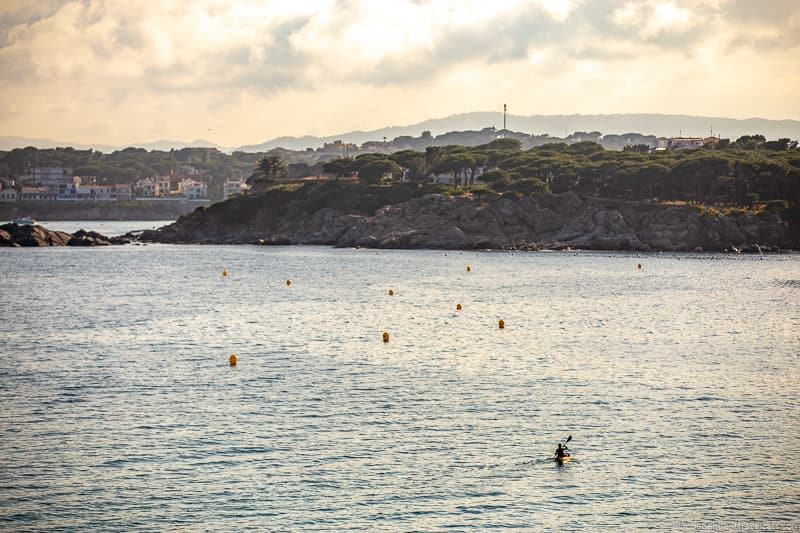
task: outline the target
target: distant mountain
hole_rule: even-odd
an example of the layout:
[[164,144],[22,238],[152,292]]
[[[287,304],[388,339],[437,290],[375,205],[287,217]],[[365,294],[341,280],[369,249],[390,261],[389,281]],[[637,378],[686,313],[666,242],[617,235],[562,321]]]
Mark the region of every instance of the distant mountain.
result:
[[[785,138],[800,139],[800,120],[774,120],[759,118],[739,119],[682,115],[648,114],[612,114],[608,115],[533,115],[529,116],[507,115],[507,129],[541,135],[564,136],[577,131],[598,131],[604,134],[624,134],[633,132],[660,137],[689,136],[707,136],[713,134],[734,140],[742,135],[760,133],[770,139]],[[424,130],[436,135],[453,131],[478,130],[491,126],[502,128],[502,112],[472,112],[435,119],[430,119],[413,125],[388,127],[369,131],[355,131],[327,136],[279,137],[260,144],[244,146],[236,149],[247,152],[261,152],[279,147],[295,150],[320,147],[326,142],[337,140],[359,144],[368,141],[391,140],[399,136],[419,136]]]
[[[563,137],[574,132],[587,132],[598,131],[605,135],[636,133],[660,137],[687,136],[708,136],[712,132],[733,140],[743,135],[760,133],[769,139],[787,138],[800,139],[800,120],[772,120],[760,118],[738,119],[684,115],[648,114],[611,114],[607,115],[507,115],[507,126],[509,130],[531,134]],[[433,119],[406,126],[394,126],[368,131],[354,131],[321,137],[306,135],[301,137],[283,136],[258,144],[243,146],[235,149],[246,152],[264,152],[278,147],[293,150],[321,147],[324,143],[336,140],[358,144],[368,141],[381,141],[385,136],[388,142],[400,136],[418,137],[423,131],[430,131],[432,135],[471,130],[480,130],[491,126],[501,129],[503,121],[501,112],[471,112]],[[173,140],[163,140],[135,143],[123,146],[78,143],[21,137],[0,136],[0,151],[29,146],[48,148],[69,146],[79,149],[91,148],[106,153],[112,152],[130,146],[153,150],[167,150],[188,147],[203,147],[216,148],[224,152],[232,152],[232,148],[201,139],[189,142]]]
[[8,151],[17,148],[34,147],[43,149],[61,147],[71,147],[80,150],[92,149],[104,152],[111,152],[120,148],[118,147],[109,145],[95,144],[85,144],[62,141],[57,141],[50,139],[32,138],[8,136],[0,136],[0,150]]
[[160,140],[148,142],[133,143],[125,146],[119,146],[100,144],[91,144],[75,143],[67,141],[57,141],[50,139],[31,138],[7,136],[0,136],[0,150],[11,150],[15,148],[22,148],[31,146],[43,149],[61,147],[70,147],[80,150],[92,149],[105,153],[109,153],[129,147],[143,148],[149,151],[154,150],[168,151],[173,148],[178,149],[189,147],[201,147],[216,148],[224,152],[230,150],[210,141],[200,139],[189,142],[172,140]]
[[149,142],[135,143],[129,146],[145,149],[149,151],[152,150],[169,151],[170,149],[195,148],[215,148],[221,151],[228,151],[228,149],[213,142],[201,139],[199,139],[189,142],[170,140],[160,140]]

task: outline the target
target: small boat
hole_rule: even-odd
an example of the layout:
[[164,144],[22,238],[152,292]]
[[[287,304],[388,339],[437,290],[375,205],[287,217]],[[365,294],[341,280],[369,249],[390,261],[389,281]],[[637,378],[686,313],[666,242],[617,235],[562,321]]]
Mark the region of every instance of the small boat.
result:
[[561,465],[565,463],[569,462],[573,459],[572,458],[570,454],[568,454],[564,456],[559,458],[558,457],[554,458],[554,460],[557,464]]
[[36,220],[26,217],[22,217],[24,218],[19,218],[12,221],[15,224],[23,226],[29,226],[36,225],[38,224]]

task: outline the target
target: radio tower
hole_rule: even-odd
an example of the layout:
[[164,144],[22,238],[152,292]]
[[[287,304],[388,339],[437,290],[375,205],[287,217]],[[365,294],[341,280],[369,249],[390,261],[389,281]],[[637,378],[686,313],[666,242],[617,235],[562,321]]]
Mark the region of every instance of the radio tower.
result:
[[507,108],[506,104],[504,104],[503,109],[503,130],[506,130],[506,114]]

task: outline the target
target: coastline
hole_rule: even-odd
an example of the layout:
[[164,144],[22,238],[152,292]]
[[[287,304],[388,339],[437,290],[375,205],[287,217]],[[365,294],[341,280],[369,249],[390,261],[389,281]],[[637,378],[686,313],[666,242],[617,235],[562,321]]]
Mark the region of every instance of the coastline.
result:
[[83,236],[90,233],[97,245],[131,243],[286,245],[321,245],[341,248],[518,251],[585,251],[765,253],[799,250],[796,230],[777,214],[736,209],[722,211],[703,205],[657,204],[563,194],[540,193],[524,196],[453,196],[411,189],[389,191],[391,197],[377,197],[376,191],[387,195],[387,189],[374,188],[352,189],[355,194],[342,201],[341,190],[321,189],[302,192],[272,191],[256,195],[239,197],[196,210],[158,228],[121,232],[114,238],[104,236],[102,224],[72,239],[77,233],[54,231],[44,226],[17,226],[10,224],[0,227],[0,246],[46,246],[74,244],[90,245]]
[[264,245],[311,244],[350,248],[467,250],[588,250],[654,252],[742,252],[759,253],[798,249],[796,231],[777,214],[742,210],[723,212],[701,205],[656,204],[580,196],[573,193],[556,194],[542,193],[526,196],[451,196],[426,192],[415,194],[411,188],[393,198],[375,198],[377,189],[356,190],[343,201],[339,190],[316,190],[303,194],[278,191],[228,200],[181,217],[174,223],[160,229],[143,231],[139,237],[140,241],[181,244],[260,244]]

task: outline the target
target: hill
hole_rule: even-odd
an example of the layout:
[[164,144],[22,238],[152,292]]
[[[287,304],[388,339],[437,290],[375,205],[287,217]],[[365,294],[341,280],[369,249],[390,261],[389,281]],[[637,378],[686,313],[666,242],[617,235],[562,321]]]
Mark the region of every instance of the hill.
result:
[[69,141],[61,141],[44,138],[34,138],[11,136],[0,136],[0,151],[8,151],[18,148],[34,147],[41,149],[48,149],[62,147],[69,147],[79,150],[86,150],[90,149],[105,153],[109,153],[127,148],[142,148],[148,150],[155,150],[168,151],[172,149],[179,150],[185,148],[215,148],[221,151],[231,151],[208,140],[199,139],[189,142],[174,140],[160,140],[145,142],[136,142],[123,146],[95,143],[77,143]]
[[[719,117],[655,114],[637,114],[577,115],[507,115],[508,130],[530,134],[564,137],[574,132],[601,132],[607,135],[620,135],[635,132],[656,137],[691,136],[708,136],[713,128],[714,135],[735,139],[743,135],[762,134],[768,139],[788,138],[800,140],[800,120],[774,120],[759,118],[738,119]],[[210,147],[229,153],[235,150],[252,153],[268,151],[278,147],[293,150],[321,147],[324,143],[336,140],[359,144],[369,141],[391,140],[402,135],[416,137],[427,130],[434,135],[471,130],[479,131],[487,127],[502,128],[502,112],[470,112],[432,119],[404,126],[394,126],[366,131],[353,131],[324,136],[281,136],[256,144],[245,145],[238,148],[226,147],[201,139],[193,141],[165,140],[132,143],[123,147],[97,143],[78,143],[42,138],[0,136],[0,151],[31,146],[39,148],[71,147],[82,150],[89,148],[107,153],[127,147],[132,147],[165,151],[190,147]]]
[[[633,132],[659,137],[688,136],[708,136],[713,128],[714,135],[735,139],[743,135],[758,133],[769,139],[787,138],[800,139],[800,120],[774,120],[759,118],[740,119],[684,115],[646,114],[613,114],[608,115],[507,115],[507,126],[510,130],[538,135],[565,136],[573,132],[585,132],[598,131],[604,134],[625,134]],[[243,146],[237,149],[246,152],[262,152],[278,147],[296,150],[321,147],[324,143],[336,140],[359,144],[370,140],[393,139],[399,136],[418,136],[424,131],[429,131],[434,135],[455,131],[480,130],[486,127],[502,127],[502,112],[472,112],[429,120],[406,126],[394,126],[368,131],[354,131],[321,137],[309,136],[297,137],[283,136],[258,144]]]

